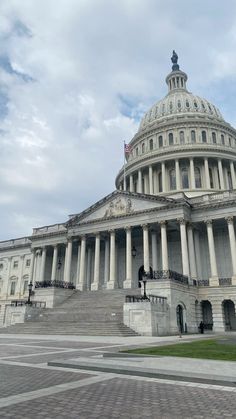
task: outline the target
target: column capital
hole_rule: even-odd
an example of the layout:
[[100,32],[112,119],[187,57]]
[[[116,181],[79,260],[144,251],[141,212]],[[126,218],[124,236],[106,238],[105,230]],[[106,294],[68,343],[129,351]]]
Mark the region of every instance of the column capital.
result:
[[148,224],[143,224],[140,226],[144,229],[142,230],[148,229]]
[[159,224],[162,226],[166,226],[167,225],[167,221],[166,220],[163,220],[159,221]]
[[204,222],[207,226],[210,225],[212,225],[212,219],[205,219]]
[[114,229],[110,229],[107,231],[111,234],[116,232],[116,230]]
[[186,225],[187,221],[187,220],[183,218],[179,218],[178,220],[177,218],[177,222],[181,225]]
[[187,226],[189,229],[193,229],[194,227],[194,223],[190,221],[187,221]]
[[126,226],[124,227],[125,231],[131,231],[132,229],[132,227],[130,226]]
[[226,220],[228,224],[233,224],[234,218],[233,216],[227,216],[229,217],[225,217],[225,221]]

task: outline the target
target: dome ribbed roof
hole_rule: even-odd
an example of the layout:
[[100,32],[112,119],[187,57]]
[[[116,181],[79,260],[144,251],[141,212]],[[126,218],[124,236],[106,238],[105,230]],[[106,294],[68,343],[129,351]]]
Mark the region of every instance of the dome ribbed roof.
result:
[[205,99],[190,93],[181,89],[181,90],[169,93],[165,98],[157,102],[145,115],[142,119],[140,125],[139,130],[143,129],[154,122],[164,119],[168,117],[179,115],[189,115],[193,114],[213,117],[223,121],[223,118],[219,110],[215,106]]

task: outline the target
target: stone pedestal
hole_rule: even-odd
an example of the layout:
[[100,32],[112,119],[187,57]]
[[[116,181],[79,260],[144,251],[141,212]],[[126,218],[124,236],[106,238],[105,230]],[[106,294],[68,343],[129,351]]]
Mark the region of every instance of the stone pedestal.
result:
[[209,278],[209,285],[213,287],[218,287],[219,285],[219,281],[218,277],[213,277]]

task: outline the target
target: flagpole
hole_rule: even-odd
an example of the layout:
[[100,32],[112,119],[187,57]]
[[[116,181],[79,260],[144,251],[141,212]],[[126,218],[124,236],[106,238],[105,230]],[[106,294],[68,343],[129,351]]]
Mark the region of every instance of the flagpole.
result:
[[125,153],[125,140],[124,143],[124,181],[123,190],[126,191],[126,168]]

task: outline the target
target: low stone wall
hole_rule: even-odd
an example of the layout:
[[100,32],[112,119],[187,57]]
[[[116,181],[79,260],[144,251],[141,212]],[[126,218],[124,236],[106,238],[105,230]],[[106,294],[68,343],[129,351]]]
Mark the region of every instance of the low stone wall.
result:
[[27,306],[23,305],[24,306],[16,306],[6,305],[5,308],[5,318],[4,327],[5,327],[19,323],[24,323],[26,314]]
[[41,301],[46,303],[46,308],[52,308],[62,303],[70,297],[76,291],[74,290],[69,289],[52,287],[47,287],[49,288],[36,288],[34,291],[34,296],[32,300],[35,301]]
[[163,336],[169,334],[169,312],[168,307],[166,301],[162,303],[154,303],[143,301],[132,303],[125,303],[123,309],[123,318],[124,324],[134,330],[138,333],[144,336]]

